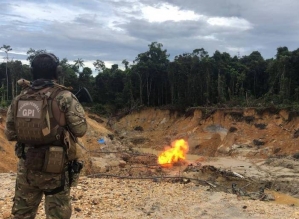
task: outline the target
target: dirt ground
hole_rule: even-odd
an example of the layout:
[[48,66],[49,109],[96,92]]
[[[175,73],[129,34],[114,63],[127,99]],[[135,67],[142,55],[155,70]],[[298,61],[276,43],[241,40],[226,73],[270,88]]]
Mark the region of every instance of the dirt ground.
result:
[[[112,179],[96,178],[90,178],[82,177],[78,186],[72,190],[72,201],[73,213],[71,218],[86,219],[92,219],[96,218],[107,219],[137,219],[141,218],[150,219],[154,218],[161,219],[168,219],[172,218],[177,219],[211,219],[218,218],[225,219],[229,218],[234,219],[267,219],[271,218],[276,219],[286,219],[299,218],[299,211],[298,207],[287,204],[279,204],[274,202],[254,201],[228,193],[212,191],[209,186],[203,186],[190,183],[186,184],[163,182],[156,182],[145,180]],[[12,199],[15,175],[7,173],[0,174],[2,187],[0,189],[0,218],[9,218]],[[36,219],[45,219],[44,210],[42,201]]]
[[[87,113],[89,126],[88,133],[81,140],[87,150],[83,155],[85,161],[84,176],[80,180],[78,187],[72,190],[73,210],[73,218],[299,218],[299,199],[298,176],[299,172],[297,139],[299,127],[298,118],[295,113],[284,110],[262,109],[194,109],[181,113],[150,108],[134,112],[118,120],[109,120]],[[17,160],[14,155],[13,144],[6,141],[3,134],[5,119],[5,111],[1,111],[2,121],[0,128],[0,185],[0,215],[4,218],[9,216],[12,202],[16,165]],[[157,163],[157,157],[161,151],[173,141],[182,138],[189,143],[189,151],[186,160],[170,168],[161,168]],[[41,204],[38,218],[44,218],[43,208]],[[99,139],[106,143],[100,143]]]

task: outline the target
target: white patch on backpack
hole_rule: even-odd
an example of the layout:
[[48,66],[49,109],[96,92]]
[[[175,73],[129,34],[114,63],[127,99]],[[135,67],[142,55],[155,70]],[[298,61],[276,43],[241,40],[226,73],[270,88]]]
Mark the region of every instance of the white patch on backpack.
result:
[[17,117],[24,118],[40,118],[42,113],[41,111],[42,107],[42,101],[37,101],[29,100],[31,101],[25,100],[19,100],[18,104]]

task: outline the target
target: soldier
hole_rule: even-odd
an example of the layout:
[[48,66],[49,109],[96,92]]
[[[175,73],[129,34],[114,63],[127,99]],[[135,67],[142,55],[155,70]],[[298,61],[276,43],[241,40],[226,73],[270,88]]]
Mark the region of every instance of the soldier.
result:
[[44,53],[35,56],[31,63],[31,71],[33,76],[33,80],[32,84],[26,87],[12,102],[8,110],[5,133],[8,141],[17,141],[15,151],[19,159],[18,166],[12,215],[16,218],[28,219],[35,218],[41,199],[45,194],[45,211],[47,218],[64,219],[70,218],[72,213],[70,193],[70,188],[74,183],[72,183],[72,178],[74,174],[78,174],[82,168],[82,163],[78,161],[76,142],[78,137],[83,137],[87,130],[87,125],[84,110],[82,106],[71,92],[61,85],[56,84],[60,69],[58,57],[51,53]]

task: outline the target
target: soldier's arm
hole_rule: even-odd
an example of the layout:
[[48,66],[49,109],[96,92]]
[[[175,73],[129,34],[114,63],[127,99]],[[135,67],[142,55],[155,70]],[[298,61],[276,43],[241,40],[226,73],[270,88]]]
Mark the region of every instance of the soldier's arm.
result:
[[63,112],[65,113],[65,120],[69,130],[73,135],[77,137],[81,137],[85,134],[87,130],[87,126],[84,109],[77,99],[74,94],[73,94],[69,91],[62,91],[55,98],[58,104],[59,109]]
[[14,106],[10,105],[7,112],[6,126],[4,131],[5,133],[6,138],[10,141],[16,141],[17,139],[16,131],[15,128],[14,117],[14,113],[12,109],[13,107]]

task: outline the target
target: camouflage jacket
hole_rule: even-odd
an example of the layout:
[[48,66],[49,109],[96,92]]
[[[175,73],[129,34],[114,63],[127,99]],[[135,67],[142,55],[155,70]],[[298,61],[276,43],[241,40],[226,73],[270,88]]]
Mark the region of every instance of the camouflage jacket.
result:
[[[87,130],[87,125],[85,117],[85,113],[83,107],[78,101],[74,94],[67,90],[61,90],[56,96],[52,102],[56,102],[59,109],[65,117],[64,122],[71,134],[75,137],[83,137]],[[8,109],[7,114],[5,133],[6,136],[9,141],[17,141],[18,139],[15,128],[15,120],[14,115],[16,104],[15,98],[12,102]],[[43,84],[39,83],[38,86],[34,86],[34,81],[32,86],[23,90],[23,92],[27,89],[35,89],[39,90],[44,88]]]

